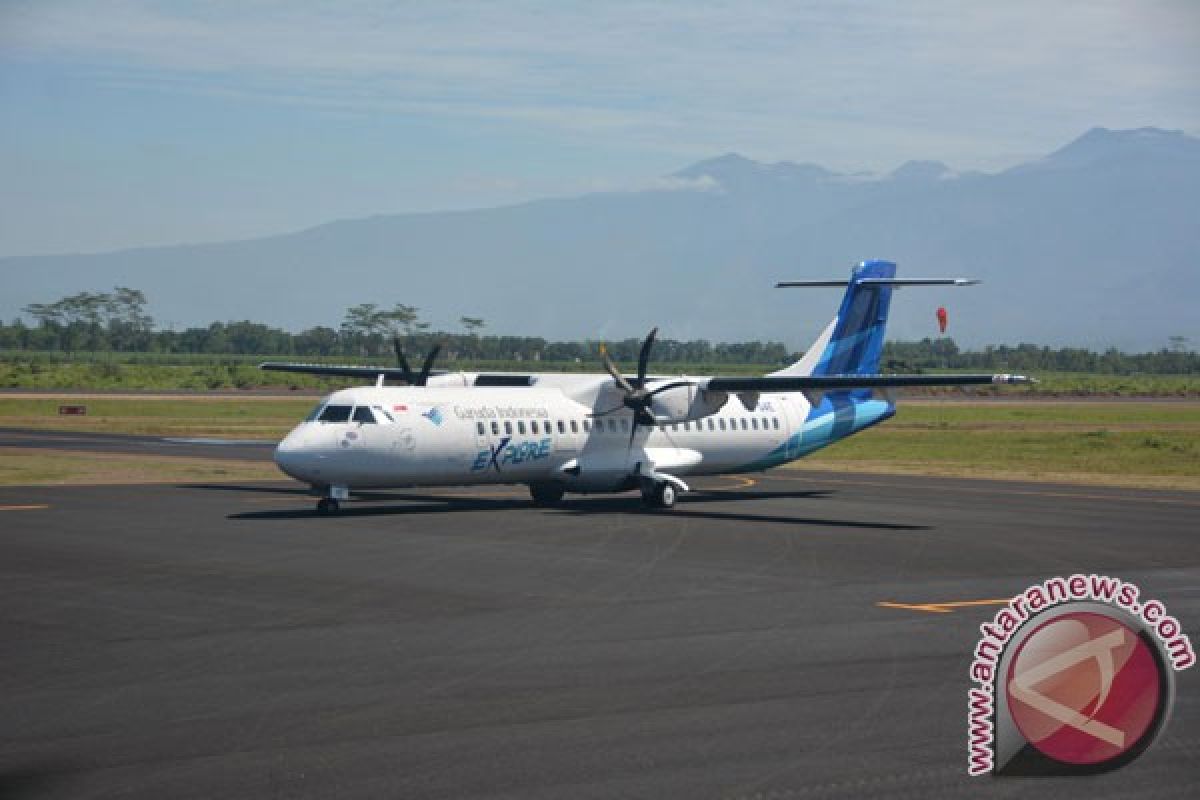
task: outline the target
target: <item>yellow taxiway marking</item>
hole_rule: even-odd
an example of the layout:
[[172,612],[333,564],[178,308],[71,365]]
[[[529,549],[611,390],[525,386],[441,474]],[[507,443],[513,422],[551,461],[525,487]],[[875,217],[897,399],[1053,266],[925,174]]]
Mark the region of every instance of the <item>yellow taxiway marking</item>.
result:
[[908,604],[888,601],[882,601],[875,603],[877,607],[900,609],[930,613],[951,613],[955,608],[992,605],[1007,605],[1012,598],[997,598],[995,599],[988,599],[953,601]]
[[756,485],[758,480],[740,475],[728,475],[723,477],[733,480],[741,481],[741,483],[735,486],[723,487],[715,487],[709,491],[730,491],[736,489],[748,488]]
[[44,504],[36,504],[32,505],[0,505],[0,511],[17,511],[40,510],[49,508],[49,506]]

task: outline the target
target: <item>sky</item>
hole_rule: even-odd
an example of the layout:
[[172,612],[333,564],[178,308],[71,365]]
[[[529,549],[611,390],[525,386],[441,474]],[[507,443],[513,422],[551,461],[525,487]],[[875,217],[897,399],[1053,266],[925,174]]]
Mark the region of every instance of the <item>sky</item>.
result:
[[1158,127],[1200,133],[1200,3],[1192,0],[944,2],[871,0],[826,2],[425,2],[202,2],[0,0],[0,256],[103,251],[148,245],[241,239],[288,232],[333,220],[384,214],[495,206],[541,197],[644,188],[695,161],[733,151],[761,161],[813,162],[843,172],[886,172],[911,159],[939,159],[958,169],[994,171],[1046,154],[1093,127]]

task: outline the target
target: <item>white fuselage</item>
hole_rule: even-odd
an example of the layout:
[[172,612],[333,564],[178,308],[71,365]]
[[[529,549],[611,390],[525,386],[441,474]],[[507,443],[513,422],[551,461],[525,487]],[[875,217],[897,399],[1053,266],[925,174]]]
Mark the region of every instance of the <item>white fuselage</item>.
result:
[[804,395],[797,393],[754,396],[749,410],[738,395],[719,398],[719,408],[695,412],[698,418],[682,419],[690,412],[679,410],[678,421],[632,430],[633,415],[625,409],[596,418],[591,415],[620,405],[620,395],[608,389],[606,379],[596,375],[596,386],[577,391],[581,379],[575,375],[563,385],[513,388],[368,387],[343,390],[330,395],[307,420],[296,427],[277,447],[276,462],[288,475],[318,487],[368,488],[503,483],[552,483],[574,492],[611,491],[630,487],[630,479],[640,466],[677,475],[710,474],[740,470],[787,446],[790,436],[803,428],[811,407]]

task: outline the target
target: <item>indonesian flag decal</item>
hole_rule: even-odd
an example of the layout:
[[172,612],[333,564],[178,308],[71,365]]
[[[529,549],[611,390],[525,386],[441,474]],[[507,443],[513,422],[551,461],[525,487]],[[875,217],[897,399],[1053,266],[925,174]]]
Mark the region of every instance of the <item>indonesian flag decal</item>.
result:
[[393,406],[393,410],[397,412],[406,412],[408,409],[407,405],[403,404],[398,404]]

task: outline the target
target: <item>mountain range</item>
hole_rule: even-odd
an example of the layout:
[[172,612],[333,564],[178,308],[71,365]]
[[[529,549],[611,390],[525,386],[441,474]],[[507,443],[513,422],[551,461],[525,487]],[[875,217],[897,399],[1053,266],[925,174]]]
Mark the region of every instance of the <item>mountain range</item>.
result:
[[415,305],[436,326],[451,328],[460,315],[483,317],[490,332],[562,339],[639,337],[654,324],[673,339],[779,340],[802,350],[832,316],[839,298],[837,289],[772,289],[776,280],[844,278],[856,262],[873,257],[897,261],[901,277],[969,277],[983,279],[977,288],[902,289],[893,300],[892,338],[936,336],[935,308],[948,308],[951,335],[965,345],[1024,342],[1133,350],[1160,349],[1173,334],[1200,340],[1200,140],[1181,132],[1150,128],[1116,131],[1096,128],[1045,157],[996,173],[958,172],[937,161],[910,161],[887,175],[840,174],[810,163],[760,163],[733,153],[694,164],[641,191],[597,193],[479,210],[382,216],[333,222],[294,233],[242,241],[136,249],[107,253],[0,258],[6,290],[0,298],[0,317],[14,318],[25,304],[121,285],[145,290],[155,319],[180,327],[222,319],[250,319],[295,330],[320,324],[337,327],[347,307],[365,302]]

